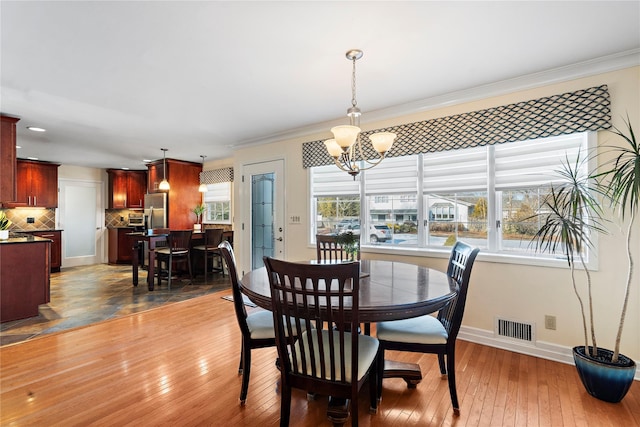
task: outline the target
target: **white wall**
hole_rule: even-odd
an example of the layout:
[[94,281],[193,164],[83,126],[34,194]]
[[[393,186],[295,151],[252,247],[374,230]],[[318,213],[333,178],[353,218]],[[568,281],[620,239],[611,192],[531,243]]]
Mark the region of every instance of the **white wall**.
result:
[[[468,331],[477,330],[488,335],[493,331],[494,316],[502,316],[512,319],[535,322],[538,326],[537,337],[541,347],[548,345],[565,349],[582,344],[582,328],[578,304],[571,287],[568,269],[526,266],[479,260],[475,264],[463,326]],[[640,133],[640,66],[488,98],[435,109],[380,122],[363,125],[364,130],[430,119],[479,110],[543,97],[605,84],[609,86],[613,125],[622,126],[622,118],[629,115],[636,133]],[[302,143],[329,137],[328,132],[239,150],[234,153],[234,167],[237,173],[242,164],[275,158],[279,152],[285,160],[286,216],[298,215],[305,220],[300,225],[286,224],[285,233],[288,259],[315,258],[315,249],[309,245],[309,209],[308,172],[302,168]],[[620,233],[600,237],[599,258],[599,271],[593,273],[597,333],[600,346],[613,348],[623,292],[626,269],[625,264],[624,239]],[[640,362],[640,219],[635,226],[633,239],[636,256],[636,272],[627,314],[621,350],[626,355]],[[367,253],[362,256],[402,260],[445,269],[446,259],[438,258],[385,255]],[[557,316],[557,331],[544,329],[544,315]],[[598,133],[598,144],[613,143],[617,140],[610,132],[603,131]],[[240,219],[240,210],[245,208],[238,199],[238,185],[235,190],[234,217]],[[237,223],[233,225],[237,234],[242,232]],[[236,183],[242,178],[236,175]],[[242,241],[239,235],[235,242]]]

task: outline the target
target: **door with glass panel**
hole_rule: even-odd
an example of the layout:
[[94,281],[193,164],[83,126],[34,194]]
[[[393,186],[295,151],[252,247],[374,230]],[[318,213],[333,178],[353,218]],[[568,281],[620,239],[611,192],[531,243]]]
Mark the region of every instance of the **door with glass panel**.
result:
[[263,267],[263,256],[281,258],[285,257],[284,234],[284,171],[283,160],[265,162],[243,165],[242,199],[244,207],[248,205],[249,209],[243,209],[243,218],[242,227],[244,231],[243,236],[243,263],[246,271]]

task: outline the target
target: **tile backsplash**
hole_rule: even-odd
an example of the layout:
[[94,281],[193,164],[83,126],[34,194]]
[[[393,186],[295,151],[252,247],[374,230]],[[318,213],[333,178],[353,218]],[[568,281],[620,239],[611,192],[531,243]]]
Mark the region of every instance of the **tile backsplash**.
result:
[[140,213],[140,210],[134,211],[126,209],[120,210],[114,210],[110,209],[105,211],[105,226],[108,228],[120,227],[124,227],[128,226],[128,215],[131,213]]
[[[55,216],[55,209],[29,208],[19,208],[15,209],[2,209],[12,223],[9,229],[13,231],[25,231],[48,230],[56,229]],[[33,220],[33,223],[29,222],[29,218]]]

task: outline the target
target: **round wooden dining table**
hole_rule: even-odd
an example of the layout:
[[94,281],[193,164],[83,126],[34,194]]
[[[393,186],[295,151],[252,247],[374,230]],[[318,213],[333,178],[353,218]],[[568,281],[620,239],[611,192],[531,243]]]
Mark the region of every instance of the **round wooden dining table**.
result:
[[[456,295],[457,289],[455,282],[442,271],[402,262],[375,260],[361,260],[359,307],[359,321],[365,323],[411,318],[432,313],[442,308]],[[271,292],[266,268],[263,267],[246,273],[242,279],[241,291],[253,302],[264,309],[271,310]],[[422,378],[419,365],[411,363],[402,363],[389,360],[385,360],[384,378],[402,377],[410,387],[414,387]],[[336,424],[344,423],[348,415],[348,401],[335,399],[330,401],[327,415]],[[318,263],[315,261],[303,261],[309,263]]]
[[[392,261],[372,260],[361,260],[361,270],[359,304],[359,320],[366,323],[411,318],[435,312],[441,308],[456,295],[456,284],[444,272],[413,264]],[[266,269],[263,267],[246,273],[242,279],[242,292],[253,302],[263,308],[271,310],[270,288]],[[309,263],[318,263],[315,261],[302,261]]]

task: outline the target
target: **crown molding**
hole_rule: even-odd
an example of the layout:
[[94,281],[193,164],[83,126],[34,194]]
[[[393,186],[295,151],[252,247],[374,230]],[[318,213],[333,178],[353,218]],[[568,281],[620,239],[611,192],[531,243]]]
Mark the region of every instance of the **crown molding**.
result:
[[[362,123],[375,122],[445,107],[502,95],[515,92],[577,79],[640,65],[640,49],[634,49],[553,69],[449,93],[412,102],[372,111],[367,111],[363,118]],[[329,134],[328,128],[344,123],[344,118],[322,122],[307,126],[275,133],[257,138],[247,140],[234,144],[234,148],[247,148],[252,146],[321,133]]]

